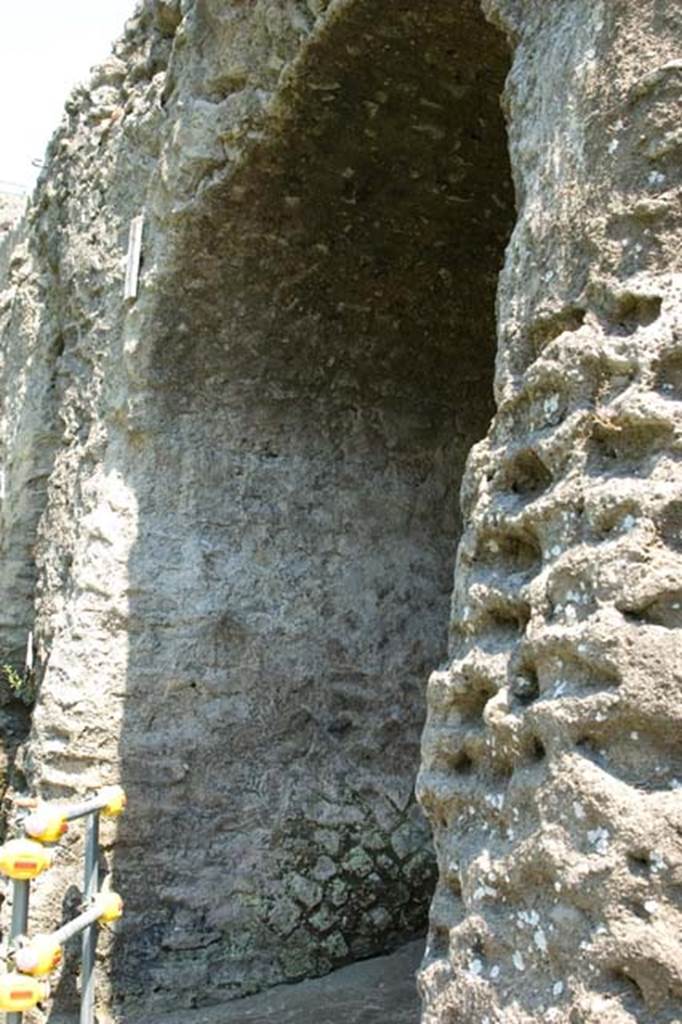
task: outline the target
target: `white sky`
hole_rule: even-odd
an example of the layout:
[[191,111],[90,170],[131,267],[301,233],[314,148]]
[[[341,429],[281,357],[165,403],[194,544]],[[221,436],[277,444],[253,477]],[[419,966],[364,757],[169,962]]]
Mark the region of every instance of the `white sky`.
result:
[[6,190],[6,183],[16,183],[30,190],[38,173],[31,161],[41,159],[50,137],[60,122],[64,104],[72,87],[87,76],[90,68],[108,55],[111,45],[121,33],[125,21],[135,9],[135,0],[1,0],[3,13],[0,22],[0,190]]

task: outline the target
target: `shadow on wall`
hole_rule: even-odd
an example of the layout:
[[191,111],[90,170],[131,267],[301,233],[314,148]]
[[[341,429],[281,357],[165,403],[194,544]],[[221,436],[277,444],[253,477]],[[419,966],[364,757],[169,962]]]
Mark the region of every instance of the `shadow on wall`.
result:
[[458,521],[457,494],[465,457],[492,417],[495,282],[514,213],[500,96],[507,65],[505,45],[472,2],[433,1],[426,12],[403,0],[356,5],[308,50],[264,142],[235,181],[214,188],[188,222],[159,292],[147,375],[134,418],[110,439],[139,503],[138,537],[130,561],[130,650],[120,760],[132,811],[121,824],[114,865],[116,887],[126,895],[128,912],[114,964],[115,997],[125,1006],[180,1007],[226,1000],[388,950],[424,930],[435,868],[427,832],[412,799],[428,671],[444,658]]

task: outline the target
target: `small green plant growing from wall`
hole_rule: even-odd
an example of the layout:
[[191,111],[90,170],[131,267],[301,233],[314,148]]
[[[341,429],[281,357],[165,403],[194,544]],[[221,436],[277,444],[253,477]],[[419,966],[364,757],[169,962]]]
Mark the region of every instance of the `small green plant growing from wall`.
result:
[[12,665],[8,663],[4,663],[0,665],[0,681],[4,682],[10,689],[14,697],[27,704],[33,703],[35,696],[35,689],[32,674],[23,674]]

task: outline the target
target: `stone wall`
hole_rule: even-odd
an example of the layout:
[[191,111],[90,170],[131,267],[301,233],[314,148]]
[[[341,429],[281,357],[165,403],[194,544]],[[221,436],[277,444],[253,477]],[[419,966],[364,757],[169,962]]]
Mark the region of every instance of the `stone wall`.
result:
[[[368,5],[354,0],[314,11],[306,4],[149,4],[131,24],[111,59],[71,101],[30,210],[21,272],[7,294],[7,386],[25,372],[36,395],[16,412],[7,405],[7,548],[17,553],[17,572],[3,583],[17,620],[3,642],[17,660],[29,628],[36,632],[38,696],[31,737],[15,770],[15,783],[59,797],[101,782],[122,781],[131,797],[108,863],[128,906],[99,988],[119,1016],[225,1000],[394,948],[424,930],[435,876],[429,832],[413,797],[427,673],[445,657],[455,547],[460,530],[457,495],[465,457],[492,417],[495,286],[512,220],[512,190],[499,97],[509,62],[502,34],[487,24],[476,4],[433,3],[425,19],[407,2]],[[124,303],[122,284],[128,222],[146,215],[140,296]],[[50,439],[31,517],[21,512],[40,431]],[[31,287],[37,295],[23,340],[19,310]],[[73,999],[69,969],[57,993],[58,1007]],[[44,917],[62,912],[44,893]]]
[[[36,638],[32,734],[10,766],[12,788],[58,798],[118,780],[130,791],[131,813],[105,835],[108,867],[128,906],[121,930],[102,946],[101,1018],[122,1020],[230,999],[392,948],[423,928],[435,871],[426,828],[412,798],[426,677],[433,666],[418,794],[435,834],[439,878],[421,987],[425,1022],[673,1021],[680,958],[672,937],[679,856],[676,727],[679,513],[674,416],[680,361],[675,345],[678,136],[672,110],[680,73],[672,52],[680,17],[656,0],[551,4],[523,0],[468,2],[146,0],[105,65],[71,98],[22,228],[0,250],[4,290],[0,298],[3,498],[0,526],[3,657],[20,668],[29,630]],[[140,290],[135,302],[122,298],[128,223],[140,212],[146,217]],[[69,910],[49,895],[55,882],[40,887],[36,914],[46,922]],[[518,215],[499,288],[496,381],[493,297],[514,215],[512,176]],[[59,860],[57,888],[74,880],[76,832]],[[55,1006],[73,1003],[74,979],[68,958]],[[461,530],[448,661],[446,635],[455,547]]]
[[431,677],[419,793],[436,831],[440,880],[432,911],[430,948],[421,977],[426,1022],[583,1022],[629,1024],[678,1020],[682,980],[679,934],[681,853],[680,667],[682,563],[680,559],[680,152],[679,113],[681,16],[668,5],[652,2],[541,4],[488,4],[515,43],[514,65],[505,92],[519,215],[500,284],[497,413],[486,441],[474,449],[462,491],[466,526],[458,556],[451,662]]

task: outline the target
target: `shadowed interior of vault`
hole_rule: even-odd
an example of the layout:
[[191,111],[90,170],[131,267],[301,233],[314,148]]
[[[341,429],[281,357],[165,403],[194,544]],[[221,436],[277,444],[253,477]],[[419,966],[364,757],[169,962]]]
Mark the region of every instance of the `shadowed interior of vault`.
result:
[[[473,3],[432,2],[425,12],[393,0],[376,5],[349,5],[333,31],[310,45],[273,114],[271,131],[238,174],[208,190],[184,223],[182,251],[156,313],[149,397],[133,444],[132,481],[148,480],[131,564],[130,653],[121,763],[132,811],[121,827],[114,869],[130,906],[115,968],[117,991],[134,1001],[146,987],[162,1004],[188,1005],[237,996],[390,949],[424,929],[435,869],[429,839],[412,796],[428,671],[444,659],[458,521],[458,487],[468,449],[484,434],[492,413],[495,284],[514,211],[499,98],[508,61],[503,43]],[[149,799],[161,786],[163,805]]]

